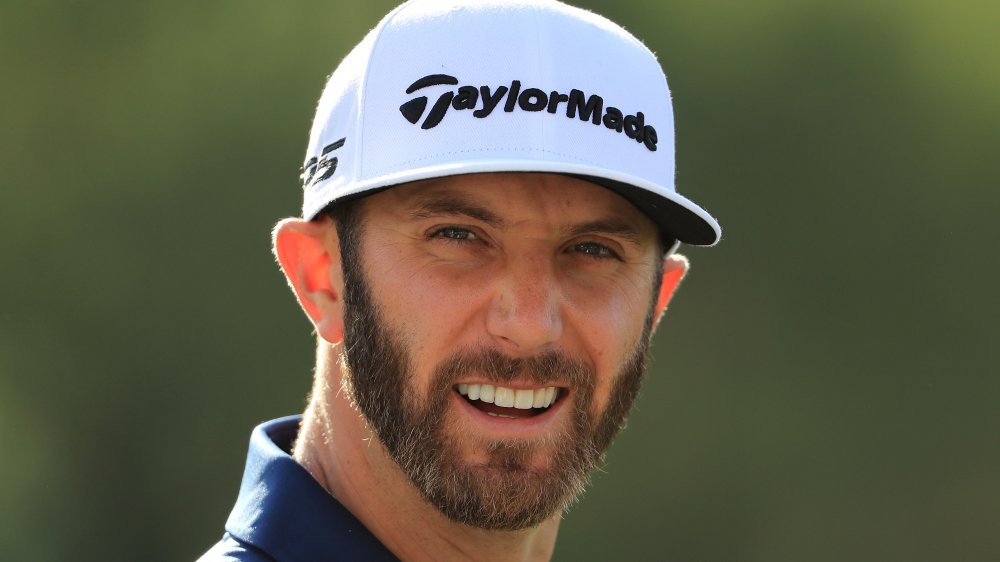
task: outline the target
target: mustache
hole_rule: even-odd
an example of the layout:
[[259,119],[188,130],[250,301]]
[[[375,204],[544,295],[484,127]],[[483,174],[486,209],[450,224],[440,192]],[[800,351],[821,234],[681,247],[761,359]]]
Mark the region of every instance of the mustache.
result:
[[559,382],[566,383],[573,387],[588,387],[594,383],[594,370],[585,364],[557,351],[547,351],[531,357],[512,357],[494,348],[479,348],[459,352],[449,357],[437,367],[434,379],[444,385],[449,385],[460,377],[474,372],[498,383],[509,382],[515,379],[526,379],[536,384],[543,384]]

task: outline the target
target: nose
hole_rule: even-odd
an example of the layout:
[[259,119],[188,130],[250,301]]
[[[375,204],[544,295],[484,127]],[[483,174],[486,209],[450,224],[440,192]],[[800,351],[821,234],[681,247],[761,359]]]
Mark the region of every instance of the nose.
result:
[[487,331],[506,352],[519,356],[529,356],[545,350],[561,337],[563,329],[562,307],[563,297],[552,260],[540,256],[511,259],[493,281],[493,297],[487,315]]

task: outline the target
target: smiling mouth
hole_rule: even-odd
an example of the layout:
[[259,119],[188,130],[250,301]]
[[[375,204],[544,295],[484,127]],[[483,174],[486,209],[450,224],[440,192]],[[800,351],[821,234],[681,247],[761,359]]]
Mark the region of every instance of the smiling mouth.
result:
[[548,410],[559,399],[561,389],[554,387],[548,387],[533,389],[515,389],[487,384],[463,384],[456,385],[455,390],[467,400],[472,405],[490,416],[515,419],[533,417],[541,414]]

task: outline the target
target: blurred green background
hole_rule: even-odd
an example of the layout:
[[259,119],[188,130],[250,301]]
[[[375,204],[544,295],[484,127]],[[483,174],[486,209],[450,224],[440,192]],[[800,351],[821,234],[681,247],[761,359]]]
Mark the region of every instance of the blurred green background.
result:
[[[680,187],[721,218],[726,237],[716,249],[688,249],[694,268],[655,339],[654,364],[637,409],[588,496],[564,519],[556,560],[775,561],[981,561],[1000,559],[1000,384],[996,369],[1000,159],[1000,3],[990,0],[947,3],[916,0],[659,2],[590,0],[578,3],[624,24],[658,53],[675,93]],[[269,229],[278,218],[298,213],[301,194],[297,176],[315,103],[328,73],[395,2],[153,1],[3,1],[0,7],[0,540],[2,560],[191,561],[218,539],[238,489],[250,429],[263,420],[301,411],[310,382],[314,339],[269,254]]]

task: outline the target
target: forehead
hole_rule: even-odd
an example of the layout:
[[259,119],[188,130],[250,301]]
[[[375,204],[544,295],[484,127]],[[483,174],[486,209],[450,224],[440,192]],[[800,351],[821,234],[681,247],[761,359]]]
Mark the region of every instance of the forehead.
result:
[[603,221],[627,226],[637,237],[656,237],[656,226],[649,218],[628,201],[611,190],[588,181],[564,175],[544,173],[487,173],[452,176],[410,183],[386,190],[366,198],[366,214],[373,215],[390,214],[399,221],[436,215],[462,214],[490,222],[501,222],[503,227],[536,226],[562,228],[585,222]]

